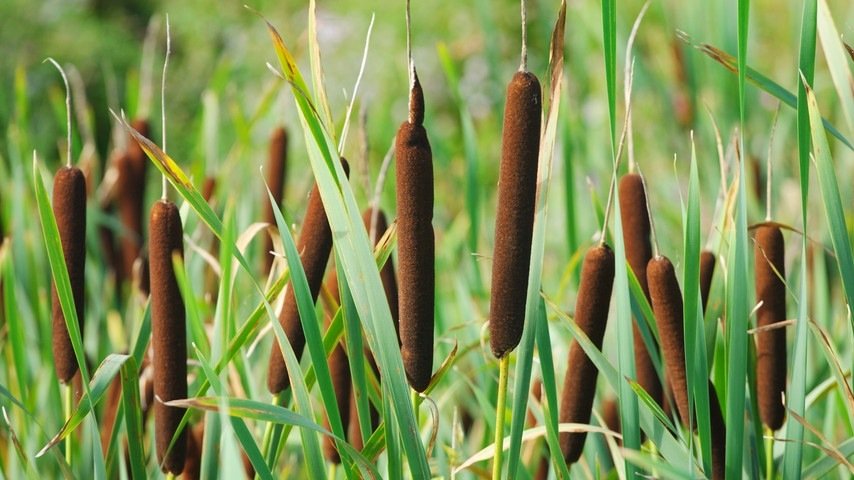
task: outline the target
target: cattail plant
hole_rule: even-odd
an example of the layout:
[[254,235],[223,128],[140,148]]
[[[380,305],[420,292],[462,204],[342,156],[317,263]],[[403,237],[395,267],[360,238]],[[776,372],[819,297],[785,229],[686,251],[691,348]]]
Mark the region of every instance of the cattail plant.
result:
[[703,250],[700,255],[700,287],[702,311],[705,313],[711,288],[716,262],[715,256],[711,251]]
[[434,258],[435,241],[432,223],[433,209],[433,172],[431,147],[423,123],[425,110],[423,92],[413,65],[410,58],[409,118],[401,124],[396,136],[395,153],[396,163],[397,235],[399,266],[399,313],[401,349],[405,372],[410,386],[420,393],[427,388],[432,374],[433,346],[435,273]]
[[[145,180],[148,167],[148,160],[145,153],[131,135],[128,140],[127,150],[116,159],[117,178],[116,189],[117,194],[116,199],[119,214],[124,231],[120,239],[122,260],[122,272],[119,278],[130,278],[133,272],[133,266],[139,256],[142,245],[143,231]],[[145,119],[136,119],[131,126],[147,139],[150,135],[150,125]]]
[[[396,276],[392,257],[389,257],[380,272],[381,279],[386,297],[388,302],[399,344],[400,340],[398,317],[398,296]],[[388,228],[387,220],[383,211],[377,207],[370,207],[363,212],[363,221],[373,246],[377,245]],[[347,435],[349,443],[357,450],[361,450],[363,446],[362,432],[358,419],[358,412],[356,394],[355,389],[350,397],[349,414],[350,421]],[[365,344],[364,353],[376,377],[379,378],[380,372],[373,354]],[[376,429],[379,424],[379,412],[372,403],[369,408],[371,429]]]
[[527,53],[526,0],[521,0],[521,65],[508,84],[504,111],[497,209],[496,217],[489,318],[490,345],[493,355],[499,359],[499,387],[496,408],[496,424],[495,435],[496,455],[493,461],[493,478],[500,478],[503,452],[502,447],[509,359],[508,355],[519,344],[524,328],[525,312],[535,209],[542,108],[542,96],[540,83],[536,76],[527,70]]
[[711,438],[712,468],[712,480],[723,480],[725,476],[726,433],[726,429],[721,407],[714,384],[710,380],[708,383]]
[[[53,195],[53,212],[55,216],[71,287],[81,336],[83,339],[84,322],[85,246],[86,224],[86,181],[83,173],[79,168],[68,165],[60,168],[54,178]],[[52,284],[52,343],[56,372],[61,383],[67,384],[78,370],[78,364],[70,338],[66,323],[66,319],[61,307],[55,284]]]
[[217,183],[216,178],[212,176],[206,176],[203,183],[201,192],[203,198],[207,203],[211,203],[213,196],[216,191]]
[[490,346],[495,357],[502,358],[519,344],[523,332],[535,204],[537,170],[542,109],[541,88],[537,77],[531,72],[521,70],[515,73],[508,86],[505,107],[496,219],[490,311]]
[[[597,348],[601,348],[607,320],[615,272],[615,261],[613,251],[604,243],[591,248],[586,254],[583,263],[574,319],[577,325]],[[565,377],[560,407],[559,418],[561,423],[589,423],[595,393],[598,370],[578,343],[573,343],[569,350],[568,367]],[[569,433],[561,432],[559,437],[561,449],[567,464],[572,464],[580,458],[586,437],[586,432]]]
[[[762,303],[757,312],[757,324],[759,328],[772,326],[786,319],[786,288],[783,280],[785,273],[784,241],[780,228],[773,225],[765,224],[757,228],[755,234],[755,248],[756,300]],[[770,330],[756,332],[757,352],[756,367],[757,393],[760,417],[765,425],[772,430],[778,430],[785,420],[785,407],[781,400],[786,384],[786,332],[784,328],[775,328]]]
[[673,398],[682,421],[687,423],[689,416],[689,410],[685,361],[683,313],[683,300],[673,265],[667,257],[659,255],[650,260],[647,266],[647,278],[649,286],[653,312],[659,329],[659,334],[667,378],[673,391]]
[[[627,262],[635,275],[647,299],[650,299],[649,288],[646,276],[647,264],[652,257],[651,228],[644,181],[640,174],[630,173],[623,176],[619,183],[619,196],[623,234]],[[659,405],[663,405],[663,392],[661,383],[637,324],[633,322],[633,338],[636,374],[638,382],[643,388]],[[642,318],[635,321],[644,321]]]
[[[274,130],[270,140],[268,159],[266,170],[266,181],[275,202],[276,208],[281,205],[283,197],[286,178],[288,137],[286,130],[281,126]],[[263,273],[268,274],[274,258],[270,253],[273,249],[273,241],[269,235],[264,235]],[[263,221],[271,225],[276,225],[274,214],[273,205],[265,196],[263,214]]]
[[[609,398],[602,403],[602,418],[604,422],[604,426],[610,430],[617,433],[621,433],[621,426],[619,414],[619,404],[616,398]],[[619,439],[617,443],[620,443]]]
[[[342,344],[343,340],[334,348],[327,361],[338,407],[344,431],[348,430],[350,422],[350,400],[352,385],[351,375],[348,356]],[[341,458],[334,440],[329,436],[324,436],[324,454],[329,461],[336,464],[341,463]],[[327,290],[336,303],[340,303],[340,298],[337,273],[333,268],[325,284]],[[335,312],[330,308],[326,317],[326,323],[328,327]],[[326,428],[329,429],[330,421],[325,419]]]
[[[398,341],[400,341],[399,322],[399,316],[398,287],[394,264],[392,257],[390,255],[380,272],[381,280],[391,313]],[[385,213],[379,207],[372,207],[367,209],[363,213],[363,222],[369,234],[372,245],[376,246],[381,241],[382,237],[389,227]],[[373,355],[370,357],[373,362]]]
[[[332,235],[318,187],[315,184],[309,196],[306,214],[299,234],[297,246],[313,302],[317,300],[332,247]],[[297,358],[301,356],[305,346],[305,339],[292,283],[288,287],[279,320]],[[274,395],[279,393],[291,385],[282,352],[275,341],[270,355],[267,382],[268,390]],[[349,175],[349,166],[346,160],[341,158],[345,172]]]
[[158,461],[162,464],[163,470],[178,475],[183,469],[186,447],[186,431],[182,430],[174,446],[169,450],[169,444],[177,431],[185,409],[171,406],[165,406],[164,402],[187,397],[187,366],[185,308],[174,270],[173,255],[183,256],[183,230],[177,206],[170,201],[161,199],[152,206],[149,225],[149,256],[151,283],[151,311],[154,381],[154,393],[159,400],[155,402],[155,432]]

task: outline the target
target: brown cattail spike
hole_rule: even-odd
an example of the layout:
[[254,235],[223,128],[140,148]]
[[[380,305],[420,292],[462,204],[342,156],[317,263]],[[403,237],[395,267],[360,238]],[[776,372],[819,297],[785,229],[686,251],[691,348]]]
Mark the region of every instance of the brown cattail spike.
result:
[[705,313],[711,288],[714,271],[716,263],[716,259],[713,253],[707,250],[702,250],[700,257],[700,287],[702,311]]
[[186,429],[182,431],[170,451],[169,446],[186,409],[163,405],[168,401],[187,398],[187,354],[185,309],[173,267],[173,254],[183,255],[183,236],[181,220],[177,206],[168,200],[159,200],[151,209],[149,228],[150,236],[149,240],[151,287],[151,310],[154,382],[154,393],[160,399],[155,401],[155,430],[157,457],[164,471],[177,475],[183,471],[187,444]]
[[[785,275],[784,239],[779,228],[775,226],[764,225],[757,228],[755,235],[756,300],[763,302],[757,313],[757,327],[765,327],[786,320],[786,288],[783,279]],[[786,384],[786,332],[783,327],[756,333],[757,349],[757,393],[760,416],[764,424],[772,430],[778,430],[783,424],[785,417],[785,408],[781,400]]]
[[425,107],[423,90],[413,66],[413,84],[410,92],[409,109],[409,122],[416,125],[423,125],[425,114]]
[[[400,341],[399,322],[398,286],[392,257],[390,256],[380,272],[381,279],[391,313],[398,341]],[[388,224],[386,216],[382,210],[377,208],[368,208],[363,214],[363,222],[370,236],[373,227],[373,234],[371,238],[371,243],[375,246],[378,244],[384,234],[388,229]],[[376,224],[372,225],[373,217],[376,217]]]
[[[83,339],[84,321],[85,245],[86,223],[86,183],[83,172],[77,167],[61,167],[54,178],[53,197],[53,210],[57,225],[69,278],[81,336]],[[55,283],[52,287],[52,345],[57,376],[63,384],[67,384],[78,370],[78,365],[57,293]]]
[[714,386],[710,380],[708,384],[711,433],[712,469],[712,480],[723,480],[725,476],[726,429],[719,400]]
[[516,72],[508,86],[504,116],[497,213],[496,220],[490,312],[490,343],[494,357],[501,358],[514,349],[519,343],[523,330],[534,216],[537,173],[542,108],[541,89],[537,76],[529,72]]
[[[118,174],[116,187],[117,195],[116,200],[120,217],[124,231],[121,237],[122,267],[120,278],[130,278],[133,271],[133,266],[139,255],[143,240],[144,203],[145,181],[148,164],[148,160],[145,153],[133,137],[129,135],[127,151],[119,156],[116,160],[116,166]],[[131,126],[147,139],[150,134],[150,128],[148,122],[144,120],[135,120]]]
[[[334,348],[327,361],[339,411],[344,431],[348,431],[350,420],[350,399],[352,384],[348,357],[342,345],[343,337],[340,343]],[[324,436],[324,454],[329,461],[337,465],[342,461],[335,442],[331,436]],[[330,294],[336,302],[340,302],[337,272],[333,269],[328,276],[326,287]],[[327,327],[331,322],[331,317],[335,312],[329,311],[326,320]],[[327,429],[330,423],[327,417],[326,422]]]
[[[298,238],[297,246],[313,302],[317,300],[332,247],[332,235],[318,187],[315,185],[309,196],[306,214]],[[292,283],[288,287],[279,320],[297,358],[301,356],[305,346],[305,339]],[[282,352],[275,341],[270,355],[267,384],[270,393],[277,394],[289,386],[289,378]],[[342,164],[346,173],[349,174],[349,164],[342,158]]]
[[427,387],[432,376],[435,275],[434,267],[435,243],[432,223],[433,209],[433,176],[432,153],[426,130],[418,121],[419,117],[423,119],[423,96],[420,92],[420,84],[416,81],[410,96],[411,101],[410,108],[414,123],[403,122],[397,132],[395,149],[397,185],[398,228],[397,232],[399,267],[399,312],[401,351],[405,370],[410,387],[422,393]]
[[[622,177],[619,183],[619,197],[623,230],[623,236],[626,252],[626,258],[646,297],[649,301],[649,289],[646,277],[647,264],[652,256],[652,247],[650,238],[651,230],[647,200],[643,178],[637,174],[627,174]],[[638,382],[657,404],[663,405],[663,392],[661,383],[637,324],[633,322],[633,339],[636,371]]]
[[[601,348],[607,320],[615,271],[615,261],[613,251],[605,244],[590,248],[585,256],[582,271],[575,312],[575,322],[597,348]],[[565,376],[559,415],[560,423],[589,423],[595,393],[598,371],[593,363],[577,343],[572,343],[569,352],[568,368]],[[562,432],[559,437],[561,449],[567,464],[572,464],[580,458],[586,437],[586,432],[572,433]]]
[[684,343],[683,304],[681,293],[672,263],[665,256],[659,256],[650,260],[647,269],[647,277],[649,286],[653,312],[658,326],[666,374],[673,391],[673,397],[682,421],[686,423],[689,417],[689,407],[687,395],[687,388]]
[[[281,205],[283,197],[287,165],[287,158],[288,136],[283,126],[275,129],[270,140],[269,155],[266,170],[266,181],[277,207]],[[269,252],[273,250],[273,244],[271,236],[265,236],[263,256],[263,273],[268,273],[273,261],[273,257]],[[273,207],[265,192],[263,198],[264,212],[263,221],[271,225],[276,225]]]

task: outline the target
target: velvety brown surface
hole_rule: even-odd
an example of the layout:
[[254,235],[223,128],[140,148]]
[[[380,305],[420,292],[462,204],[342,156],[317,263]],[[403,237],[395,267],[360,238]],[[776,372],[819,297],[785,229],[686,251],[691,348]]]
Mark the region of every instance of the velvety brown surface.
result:
[[[390,255],[385,264],[380,272],[381,279],[391,313],[392,318],[397,336],[399,342],[400,336],[399,330],[398,293],[397,280],[394,265],[393,257]],[[375,230],[374,235],[370,239],[373,246],[377,245],[389,227],[385,213],[381,209],[377,211]],[[363,212],[363,222],[370,236],[372,219],[375,210],[372,207]]]
[[[592,247],[585,256],[575,310],[575,322],[597,348],[601,348],[607,321],[613,284],[615,268],[614,254],[607,245]],[[560,406],[559,419],[561,423],[578,423],[585,424],[589,422],[595,393],[598,370],[580,346],[574,342],[570,347]],[[581,455],[586,437],[586,432],[571,433],[561,432],[558,439],[567,465],[577,461]]]
[[659,334],[667,378],[672,388],[674,401],[683,423],[687,422],[689,409],[687,394],[687,385],[685,367],[683,310],[683,302],[680,289],[672,263],[664,255],[651,259],[646,269],[653,310],[659,330]]
[[[756,229],[754,254],[756,281],[756,300],[763,303],[757,312],[757,327],[768,326],[786,320],[786,289],[781,277],[785,278],[785,247],[783,237],[779,227],[764,225]],[[759,412],[764,424],[773,430],[780,429],[785,418],[785,407],[782,402],[782,395],[786,387],[787,354],[786,347],[786,328],[779,328],[756,333],[757,350],[756,371]]]
[[435,242],[432,224],[433,206],[433,178],[432,153],[426,131],[421,125],[404,122],[398,130],[395,147],[396,167],[397,224],[398,272],[398,310],[400,330],[401,350],[406,376],[411,387],[420,392],[427,388],[432,374],[433,346],[435,274],[434,268]]
[[[300,254],[300,260],[304,269],[312,300],[316,303],[332,247],[332,236],[318,187],[315,185],[309,196],[306,214],[301,227],[296,246]],[[279,321],[298,359],[302,355],[305,345],[305,339],[292,282],[289,282],[281,312],[279,316]],[[267,385],[270,392],[276,395],[289,386],[289,377],[278,342],[275,338],[269,361]],[[342,158],[342,164],[346,173],[349,174],[349,164]]]
[[713,253],[707,250],[702,250],[700,257],[700,287],[702,307],[703,314],[705,313],[707,305],[716,263],[716,259]]
[[161,402],[187,398],[187,351],[185,309],[173,267],[173,254],[183,255],[182,224],[177,206],[170,201],[158,200],[151,209],[149,228],[150,235],[149,242],[151,286],[151,312],[154,384],[154,393],[160,400],[155,400],[154,410],[157,457],[165,472],[170,472],[177,475],[183,470],[187,443],[186,430],[182,431],[171,451],[167,452],[171,439],[177,430],[185,409],[168,406]]
[[[652,250],[650,238],[651,230],[645,189],[642,177],[637,174],[626,174],[621,178],[618,188],[624,241],[627,261],[649,301],[649,291],[646,275],[647,264],[652,256]],[[660,380],[652,362],[645,343],[636,322],[644,319],[636,319],[633,323],[633,338],[636,373],[638,382],[644,389],[659,405],[663,405],[663,392]]]
[[[144,199],[146,180],[146,173],[148,169],[149,159],[133,137],[129,135],[127,150],[116,159],[116,166],[118,174],[116,186],[116,202],[121,222],[124,230],[120,238],[122,261],[122,271],[119,278],[130,278],[133,271],[133,264],[139,256],[143,241]],[[147,121],[139,119],[132,122],[132,127],[145,137],[150,138],[150,127]]]
[[[352,387],[352,383],[348,357],[342,345],[345,341],[343,335],[338,344],[333,350],[327,361],[344,432],[348,431],[350,416],[350,398]],[[332,463],[340,463],[341,459],[334,440],[329,436],[323,436],[323,442],[324,456]],[[340,303],[338,280],[336,270],[332,268],[325,283],[326,288],[337,303]],[[327,329],[335,312],[329,310],[325,323]],[[324,419],[324,427],[331,431],[329,416]]]
[[418,78],[417,73],[414,73],[414,83],[410,92],[409,113],[410,117],[409,117],[413,124],[418,125],[422,125],[424,120],[425,112],[424,96],[422,87]]
[[490,312],[490,346],[495,357],[501,358],[518,346],[523,331],[535,204],[538,159],[542,110],[541,87],[536,76],[528,72],[516,72],[508,86],[504,118],[493,258]]
[[[268,160],[265,168],[267,185],[274,198],[276,205],[281,205],[284,193],[284,188],[286,180],[288,136],[286,131],[283,127],[279,127],[274,130],[270,140]],[[269,252],[273,250],[272,238],[268,235],[264,235],[263,266],[263,273],[268,274],[274,258]],[[261,199],[264,213],[263,222],[276,226],[273,208],[265,189]]]
[[[84,335],[85,267],[86,203],[86,182],[83,172],[75,167],[63,167],[58,170],[54,180],[53,193],[53,212],[55,216],[72,291],[79,328],[82,340]],[[52,283],[52,347],[57,377],[64,385],[70,381],[79,368],[57,293],[55,284]]]
[[717,393],[711,381],[708,383],[711,433],[712,467],[713,470],[712,475],[713,480],[723,480],[725,477],[725,456],[726,428],[722,412]]

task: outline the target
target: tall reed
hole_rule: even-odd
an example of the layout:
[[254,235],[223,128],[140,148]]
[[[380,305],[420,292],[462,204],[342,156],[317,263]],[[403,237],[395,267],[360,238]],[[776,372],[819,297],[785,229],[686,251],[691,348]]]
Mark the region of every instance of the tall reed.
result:
[[[84,325],[86,233],[86,181],[83,173],[78,167],[64,166],[58,170],[54,179],[53,194],[53,212],[56,220],[66,266],[70,282],[81,338],[83,338]],[[57,378],[64,384],[68,384],[78,369],[78,364],[70,338],[66,323],[66,319],[61,307],[55,284],[52,284],[52,347]]]
[[532,72],[518,71],[513,76],[507,88],[503,131],[496,219],[489,321],[491,351],[496,358],[502,358],[516,347],[521,339],[524,326],[527,286],[533,228],[542,108],[541,87],[538,79]]
[[399,301],[398,308],[400,327],[401,352],[408,383],[415,391],[422,392],[426,389],[432,376],[435,279],[434,265],[435,243],[432,221],[433,211],[433,176],[432,153],[426,130],[423,125],[424,109],[423,91],[413,68],[414,80],[410,89],[409,119],[401,124],[397,133],[395,148],[396,165],[397,235],[399,266]]
[[[585,255],[575,310],[575,322],[597,348],[601,348],[607,321],[615,271],[615,261],[613,252],[606,244],[593,246]],[[559,418],[561,423],[588,423],[595,395],[598,370],[584,351],[577,343],[573,343],[570,348],[560,407]],[[567,464],[574,463],[580,458],[586,437],[586,432],[569,433],[561,432],[559,437],[562,453]]]
[[[133,136],[129,136],[127,150],[116,159],[116,167],[118,173],[116,187],[116,200],[118,211],[124,231],[120,238],[122,257],[122,270],[121,278],[131,278],[133,271],[134,264],[139,257],[143,241],[144,206],[145,182],[149,162],[146,155]],[[132,122],[132,128],[136,129],[141,135],[147,138],[150,136],[150,125],[145,119],[138,119]]]
[[[266,181],[275,201],[276,207],[281,206],[283,198],[286,179],[288,139],[287,131],[282,127],[277,127],[273,132],[270,140],[268,156],[266,167]],[[263,273],[268,274],[274,258],[269,252],[273,250],[273,241],[269,235],[264,235],[263,264]],[[263,202],[263,221],[270,225],[276,225],[272,203],[266,198],[266,191]]]
[[[352,383],[348,356],[342,344],[343,336],[330,355],[327,361],[339,411],[344,431],[348,431],[350,420],[350,402]],[[324,454],[329,461],[336,464],[341,463],[341,458],[334,440],[329,436],[324,436]],[[336,271],[332,268],[325,283],[327,290],[336,303],[340,303],[338,279]],[[327,328],[335,312],[328,308],[326,319]],[[327,416],[325,420],[325,425],[328,430],[330,422]]]
[[187,352],[185,308],[174,270],[173,255],[183,256],[183,230],[180,216],[177,206],[169,200],[159,200],[152,206],[149,223],[149,240],[151,287],[151,317],[155,397],[159,398],[154,405],[157,458],[164,471],[177,475],[183,471],[187,444],[187,430],[182,430],[172,449],[168,448],[185,412],[184,408],[166,406],[164,402],[187,397]]
[[[757,312],[757,324],[759,328],[772,326],[786,319],[786,288],[783,279],[785,275],[785,246],[780,228],[772,225],[762,225],[756,229],[754,254],[756,281],[756,301],[762,303]],[[786,385],[787,354],[786,347],[786,328],[775,328],[770,330],[760,331],[756,334],[757,349],[756,370],[758,403],[760,416],[764,424],[773,431],[782,427],[785,417],[785,407],[782,400]]]
[[702,311],[705,313],[707,307],[716,261],[714,254],[707,250],[702,250],[700,257],[700,287]]
[[[651,228],[645,186],[640,174],[630,173],[623,176],[619,183],[619,197],[624,241],[627,260],[649,302],[650,296],[646,273],[647,264],[652,257]],[[633,338],[636,374],[638,382],[656,403],[663,406],[663,392],[662,385],[636,322],[645,320],[636,318],[633,324]]]
[[[313,302],[317,300],[332,247],[332,234],[317,185],[315,184],[309,196],[307,210],[299,234],[297,246]],[[301,356],[305,346],[305,339],[292,283],[290,283],[286,292],[283,306],[279,316],[279,321],[297,357]],[[268,390],[273,394],[278,394],[290,385],[289,375],[285,366],[282,351],[275,341],[270,355],[267,382]],[[349,165],[343,157],[341,161],[345,171],[349,174]]]
[[683,423],[687,423],[689,416],[689,407],[687,395],[687,385],[685,361],[683,313],[683,303],[680,289],[673,266],[669,259],[663,256],[659,256],[650,260],[647,269],[647,276],[652,302],[652,307],[659,330],[659,334],[667,378],[672,388],[673,398],[680,416]]

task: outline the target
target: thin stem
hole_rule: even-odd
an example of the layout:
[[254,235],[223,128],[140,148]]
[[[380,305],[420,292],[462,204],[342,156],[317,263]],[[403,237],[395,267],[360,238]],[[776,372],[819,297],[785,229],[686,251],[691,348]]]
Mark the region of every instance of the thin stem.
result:
[[52,58],[48,57],[46,60],[53,64],[59,71],[63,80],[66,92],[66,97],[65,101],[66,105],[66,116],[67,138],[66,166],[71,167],[72,165],[72,154],[71,156],[72,144],[71,117],[71,100],[69,82],[65,72],[61,66]]
[[498,402],[496,410],[495,453],[494,458],[492,480],[500,480],[503,460],[503,447],[505,415],[507,388],[509,368],[509,355],[506,355],[499,360],[499,379]]
[[521,0],[521,35],[522,39],[521,50],[521,59],[519,71],[523,72],[527,71],[527,6],[527,0]]
[[405,20],[406,26],[406,39],[407,43],[406,47],[407,51],[407,65],[409,76],[409,88],[411,92],[414,87],[415,81],[415,74],[413,57],[412,53],[411,36],[411,25],[410,4],[410,0],[406,0]]
[[[169,59],[171,52],[171,40],[169,16],[167,12],[166,17],[166,53],[163,68],[161,82],[161,109],[162,131],[162,149],[165,154],[167,151],[167,134],[166,123],[165,96],[166,76]],[[162,199],[167,200],[167,191],[168,185],[165,173],[162,177]]]
[[[70,383],[65,386],[64,405],[64,415],[66,421],[71,418],[73,407],[73,387]],[[67,464],[71,465],[72,456],[71,435],[65,437],[65,459]]]
[[[272,468],[271,462],[272,458],[271,449],[271,441],[273,437],[273,432],[275,424],[272,422],[268,422],[265,428],[263,437],[261,450],[265,457],[267,464]],[[275,394],[272,399],[271,404],[275,406],[279,404],[280,394]],[[260,478],[256,472],[254,479]]]
[[[659,246],[656,233],[655,226],[655,222],[653,217],[651,213],[650,201],[647,195],[646,201],[646,205],[647,213],[649,218],[652,241],[653,253],[653,258],[657,258],[659,255]],[[645,193],[649,191],[646,184],[645,177],[640,171],[639,173],[644,189]]]
[[419,412],[420,408],[420,401],[419,396],[417,391],[413,390],[411,392],[411,399],[413,407],[415,418],[416,428],[418,428],[420,421],[420,416]]
[[774,137],[776,130],[778,117],[780,110],[780,105],[778,104],[775,114],[768,145],[768,152],[766,162],[766,221],[770,221],[772,217],[772,209],[771,205],[772,193],[772,176],[771,159]]
[[772,479],[774,474],[773,449],[774,440],[773,435],[773,431],[771,431],[769,427],[766,426],[764,429],[766,439],[765,443],[766,453],[766,479]]

